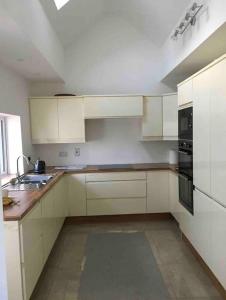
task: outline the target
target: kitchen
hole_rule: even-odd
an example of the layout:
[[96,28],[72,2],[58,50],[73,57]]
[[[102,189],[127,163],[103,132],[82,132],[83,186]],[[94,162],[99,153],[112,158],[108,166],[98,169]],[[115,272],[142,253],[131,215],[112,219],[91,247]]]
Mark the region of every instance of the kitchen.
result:
[[[226,240],[225,167],[225,83],[225,3],[221,1],[165,1],[143,1],[139,6],[133,1],[130,6],[127,0],[104,3],[100,0],[83,2],[78,0],[56,1],[33,0],[28,3],[2,2],[2,33],[0,37],[4,45],[1,56],[0,79],[2,90],[0,99],[2,192],[4,205],[0,218],[1,260],[1,299],[163,299],[226,299],[226,261],[225,250]],[[166,24],[160,23],[163,16]]]

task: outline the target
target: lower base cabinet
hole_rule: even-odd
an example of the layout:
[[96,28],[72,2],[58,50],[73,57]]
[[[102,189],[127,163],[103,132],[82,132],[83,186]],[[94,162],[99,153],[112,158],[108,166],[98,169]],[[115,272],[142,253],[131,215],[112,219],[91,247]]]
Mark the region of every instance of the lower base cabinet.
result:
[[85,187],[86,181],[86,175],[84,174],[74,174],[72,175],[67,175],[66,178],[68,186],[68,216],[86,216],[87,212],[86,205],[86,185]]
[[5,222],[6,257],[7,269],[8,296],[9,300],[29,300],[56,239],[63,224],[67,210],[67,197],[65,197],[65,181],[63,177],[59,182],[54,185],[40,200],[22,220],[20,221]]
[[169,199],[169,171],[149,171],[151,172],[147,172],[147,213],[163,213],[170,212]]
[[195,248],[223,286],[226,290],[226,257],[225,253],[226,245],[226,209],[212,199],[200,192],[196,190],[194,192],[194,218],[195,228],[194,235],[195,237],[192,242]]
[[142,214],[146,213],[146,198],[124,198],[118,199],[120,198],[116,199],[97,199],[87,200],[87,215],[89,216],[102,215],[111,215],[130,214]]
[[170,211],[171,213],[177,221],[179,224],[180,218],[179,220],[180,214],[180,206],[181,206],[179,202],[179,189],[178,178],[178,174],[177,174],[173,172],[169,172],[169,201]]

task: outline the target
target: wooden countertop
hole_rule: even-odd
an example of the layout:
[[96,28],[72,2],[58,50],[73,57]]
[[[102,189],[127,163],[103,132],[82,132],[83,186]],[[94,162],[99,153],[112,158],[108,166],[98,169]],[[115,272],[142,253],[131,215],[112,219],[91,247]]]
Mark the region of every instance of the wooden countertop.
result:
[[55,174],[54,178],[44,187],[39,190],[31,191],[10,191],[9,196],[15,198],[13,199],[18,203],[8,207],[4,207],[3,216],[4,214],[4,221],[18,221],[22,219],[35,205],[44,195],[48,191],[49,191],[54,184],[65,174],[89,173],[116,172],[146,171],[170,170],[177,173],[177,165],[170,165],[166,163],[149,163],[147,164],[139,164],[117,165],[91,165],[81,170],[66,170],[68,169],[58,171],[53,168],[55,167],[47,167],[47,174],[51,173]]

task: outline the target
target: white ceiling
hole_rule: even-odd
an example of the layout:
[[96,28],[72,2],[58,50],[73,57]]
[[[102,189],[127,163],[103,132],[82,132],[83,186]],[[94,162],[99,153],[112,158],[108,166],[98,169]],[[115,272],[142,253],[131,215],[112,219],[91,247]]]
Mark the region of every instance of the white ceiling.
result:
[[66,46],[76,41],[80,35],[84,33],[103,17],[109,14],[116,14],[121,16],[131,23],[132,25],[145,34],[157,45],[161,45],[168,36],[174,27],[178,22],[182,14],[191,1],[189,0],[70,0],[62,9],[58,11],[53,0],[40,0],[41,3],[52,25],[59,37],[63,45]]

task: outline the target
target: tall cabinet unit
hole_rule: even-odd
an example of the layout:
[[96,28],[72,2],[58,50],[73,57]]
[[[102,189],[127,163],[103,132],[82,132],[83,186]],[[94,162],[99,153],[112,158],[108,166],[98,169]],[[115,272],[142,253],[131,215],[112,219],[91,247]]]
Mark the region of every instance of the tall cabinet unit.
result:
[[202,191],[209,195],[210,195],[210,142],[210,107],[211,85],[211,70],[207,70],[198,76],[193,79],[194,96],[193,107],[193,157],[194,179],[194,185]]

